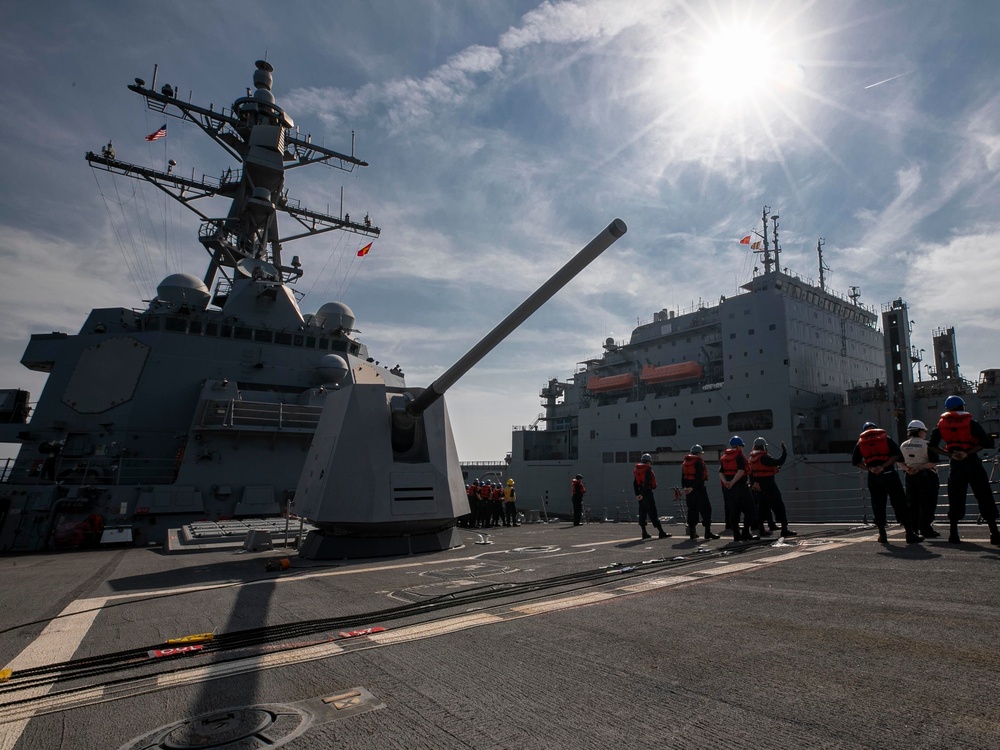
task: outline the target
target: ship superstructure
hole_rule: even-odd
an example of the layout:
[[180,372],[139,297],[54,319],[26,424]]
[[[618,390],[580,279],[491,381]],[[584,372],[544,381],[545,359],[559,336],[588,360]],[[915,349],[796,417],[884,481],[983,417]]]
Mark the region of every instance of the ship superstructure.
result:
[[[146,309],[108,308],[93,310],[77,334],[56,333],[32,335],[21,363],[49,376],[35,408],[24,391],[4,391],[5,417],[0,440],[23,444],[0,489],[0,551],[27,551],[94,539],[102,525],[125,525],[136,542],[162,542],[167,528],[192,520],[276,514],[286,509],[294,493],[327,393],[343,384],[367,382],[398,388],[405,386],[402,371],[378,366],[356,334],[354,315],[348,306],[335,300],[303,315],[294,284],[304,273],[298,257],[284,258],[283,243],[331,231],[343,231],[374,239],[380,231],[367,215],[362,222],[309,210],[290,197],[284,181],[287,169],[319,163],[349,171],[367,164],[353,155],[318,146],[300,135],[271,93],[273,66],[259,60],[253,78],[255,89],[226,108],[202,107],[178,99],[173,86],[149,87],[139,78],[130,87],[154,112],[196,124],[238,162],[216,178],[184,178],[169,167],[165,172],[119,160],[111,146],[85,156],[93,168],[150,182],[201,217],[198,238],[210,257],[204,277],[174,273],[163,280]],[[215,197],[231,202],[221,219],[200,206]],[[278,216],[283,215],[293,231],[279,233]]]
[[785,441],[792,456],[781,472],[781,488],[793,519],[820,521],[864,518],[866,493],[859,473],[849,463],[861,424],[870,419],[900,437],[909,418],[935,423],[945,394],[960,393],[987,428],[997,432],[997,370],[984,371],[978,388],[960,377],[955,362],[954,329],[934,336],[938,372],[932,381],[913,380],[908,306],[899,298],[878,311],[861,303],[856,287],[847,297],[778,268],[777,217],[773,215],[774,247],[767,233],[769,209],[765,207],[761,237],[765,269],[741,287],[740,293],[680,311],[663,309],[636,327],[628,341],[605,340],[601,354],[583,361],[569,380],[551,379],[540,393],[544,410],[534,425],[513,429],[509,473],[518,483],[520,496],[529,505],[541,504],[551,513],[570,512],[569,482],[578,472],[586,477],[590,505],[609,516],[634,512],[630,470],[644,452],[652,453],[663,487],[679,483],[679,464],[691,445],[701,443],[710,462],[725,448],[731,435],[742,435],[747,442],[760,435],[775,445]]

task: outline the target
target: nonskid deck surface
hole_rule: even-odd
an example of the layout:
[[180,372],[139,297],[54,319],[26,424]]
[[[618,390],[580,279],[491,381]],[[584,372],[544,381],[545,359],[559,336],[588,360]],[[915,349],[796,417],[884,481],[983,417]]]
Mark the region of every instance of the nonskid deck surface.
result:
[[[636,524],[553,522],[462,533],[465,547],[425,556],[325,563],[296,559],[293,550],[208,552],[177,557],[146,548],[4,558],[0,614],[0,662],[13,673],[0,687],[0,748],[193,747],[211,740],[219,747],[468,747],[985,747],[997,734],[996,586],[991,585],[1000,557],[984,526],[963,525],[960,546],[937,539],[909,546],[896,526],[887,545],[877,544],[875,530],[843,525],[795,526],[801,536],[740,545],[688,540],[679,523],[667,524],[672,538],[640,540]],[[166,639],[214,632],[199,652],[153,658],[146,652],[171,648]],[[266,562],[286,556],[290,567],[269,573]],[[58,675],[38,668],[75,660]]]

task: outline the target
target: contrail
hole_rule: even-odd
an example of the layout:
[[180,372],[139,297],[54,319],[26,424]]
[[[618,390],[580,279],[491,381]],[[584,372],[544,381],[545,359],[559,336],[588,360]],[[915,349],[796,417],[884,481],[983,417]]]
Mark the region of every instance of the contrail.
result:
[[899,74],[894,76],[872,84],[864,87],[866,90],[885,83],[889,82],[907,74],[906,72]]

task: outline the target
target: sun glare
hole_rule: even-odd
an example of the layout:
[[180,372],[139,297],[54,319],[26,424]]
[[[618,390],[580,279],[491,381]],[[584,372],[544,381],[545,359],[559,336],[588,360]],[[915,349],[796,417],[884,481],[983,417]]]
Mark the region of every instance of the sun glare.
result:
[[717,32],[707,40],[695,67],[696,84],[701,95],[717,103],[735,103],[754,97],[773,80],[775,73],[775,58],[766,35],[757,29],[734,29]]

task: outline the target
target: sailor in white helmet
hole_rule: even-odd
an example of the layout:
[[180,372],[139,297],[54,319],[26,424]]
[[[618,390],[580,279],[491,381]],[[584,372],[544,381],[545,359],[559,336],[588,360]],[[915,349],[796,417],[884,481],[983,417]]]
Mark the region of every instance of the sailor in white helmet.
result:
[[899,446],[904,458],[905,487],[908,509],[915,526],[923,537],[928,538],[940,537],[940,533],[932,526],[938,501],[939,481],[937,471],[937,464],[940,460],[940,455],[937,449],[931,446],[926,439],[928,429],[921,420],[912,420],[907,427],[908,439]]

